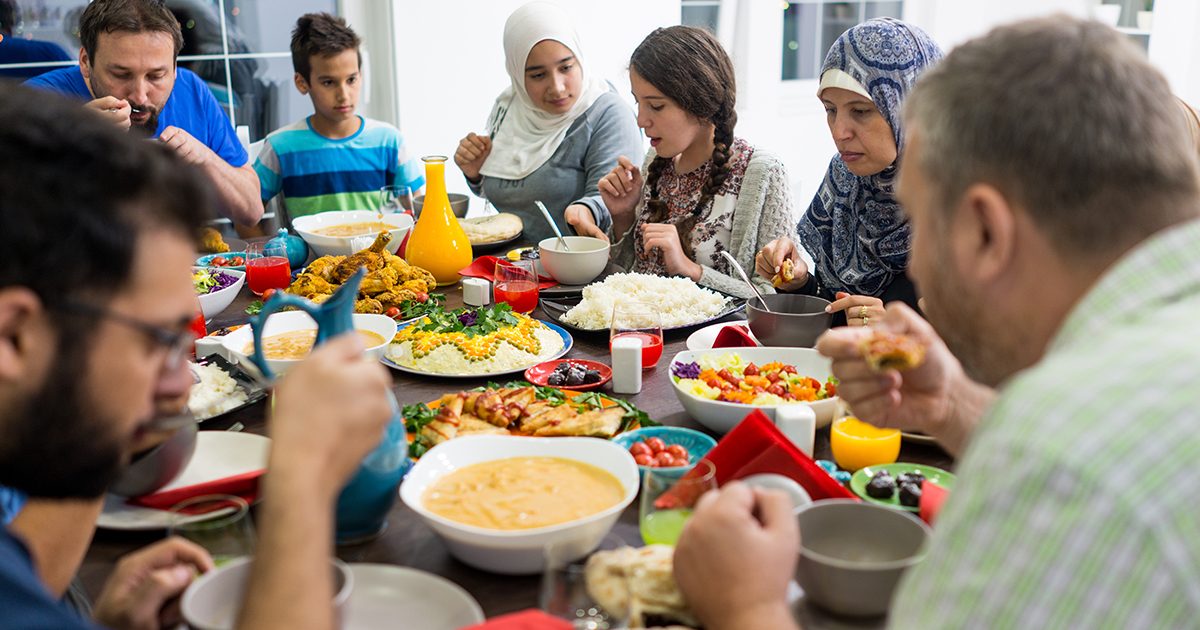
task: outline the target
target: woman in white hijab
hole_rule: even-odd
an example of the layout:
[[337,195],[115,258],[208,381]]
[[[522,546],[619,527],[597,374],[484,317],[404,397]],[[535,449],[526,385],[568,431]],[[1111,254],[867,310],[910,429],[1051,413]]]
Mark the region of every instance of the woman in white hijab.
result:
[[474,193],[489,200],[499,211],[517,214],[524,220],[526,238],[536,242],[553,234],[533,202],[544,201],[561,230],[566,233],[572,213],[589,212],[603,234],[612,219],[600,198],[597,182],[617,165],[618,156],[642,154],[642,139],[633,113],[607,82],[586,67],[576,31],[563,9],[551,2],[535,1],[520,7],[507,20],[504,31],[506,67],[511,83],[496,100],[487,123],[488,135],[468,134],[460,143],[454,158]]

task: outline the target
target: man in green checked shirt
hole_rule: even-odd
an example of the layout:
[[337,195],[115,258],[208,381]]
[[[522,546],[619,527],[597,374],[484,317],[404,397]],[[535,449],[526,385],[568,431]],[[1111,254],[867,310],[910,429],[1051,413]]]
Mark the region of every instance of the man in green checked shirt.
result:
[[[928,324],[904,305],[891,305],[879,328],[914,337],[929,348],[925,364],[908,372],[870,373],[856,347],[868,329],[837,329],[822,338],[817,349],[833,358],[841,394],[861,417],[879,425],[926,431],[960,458],[957,487],[939,518],[930,552],[908,575],[895,596],[889,623],[902,628],[1179,628],[1200,625],[1200,342],[1195,333],[1200,304],[1200,185],[1194,148],[1166,81],[1125,37],[1102,25],[1060,16],[1013,24],[958,47],[923,77],[906,104],[908,144],[897,193],[914,227],[911,271],[924,298]],[[792,627],[783,594],[794,564],[795,522],[774,498],[734,484],[699,505],[676,550],[676,574],[686,597],[709,629]]]

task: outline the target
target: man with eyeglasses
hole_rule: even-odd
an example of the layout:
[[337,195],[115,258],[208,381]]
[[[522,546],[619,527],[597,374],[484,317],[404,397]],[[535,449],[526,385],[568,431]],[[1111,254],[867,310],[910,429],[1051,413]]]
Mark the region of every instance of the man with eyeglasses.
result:
[[[157,145],[138,141],[62,98],[11,85],[0,89],[0,484],[26,492],[32,501],[95,502],[123,468],[161,405],[186,393],[190,380],[185,359],[189,344],[187,326],[196,304],[189,276],[194,255],[191,237],[204,222],[212,191],[198,173]],[[333,628],[332,575],[327,569],[333,538],[333,507],[341,486],[380,437],[390,413],[386,370],[363,357],[361,342],[351,335],[324,345],[277,384],[270,426],[270,473],[263,478],[258,548],[240,627]],[[168,539],[123,558],[96,602],[95,621],[116,628],[174,627],[179,612],[171,604],[198,573],[212,568],[211,558],[200,548],[180,539]],[[0,626],[7,628],[94,628],[55,600],[38,570],[62,558],[47,558],[43,546],[27,544],[20,528],[0,527]]]

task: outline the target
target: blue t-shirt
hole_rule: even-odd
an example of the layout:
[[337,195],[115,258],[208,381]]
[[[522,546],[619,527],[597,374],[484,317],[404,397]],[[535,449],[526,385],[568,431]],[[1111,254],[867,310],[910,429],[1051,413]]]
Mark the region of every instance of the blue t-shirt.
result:
[[0,486],[0,526],[9,524],[22,509],[26,501],[26,497],[23,492],[6,486]]
[[97,627],[78,616],[64,604],[53,599],[36,573],[29,552],[22,542],[10,534],[6,527],[0,527],[0,626],[8,630],[93,630]]
[[403,137],[397,128],[389,124],[360,116],[359,130],[348,138],[332,139],[320,135],[312,126],[309,118],[272,132],[266,139],[254,167],[260,179],[262,200],[266,202],[282,192],[288,214],[292,218],[333,210],[377,210],[381,205],[380,188],[391,185],[405,185],[414,193],[425,184],[420,162],[409,155]]
[[[206,84],[192,71],[178,67],[176,80],[172,91],[159,116],[156,137],[169,125],[185,130],[236,169],[248,163],[248,155],[238,139],[228,117],[220,107]],[[43,74],[27,81],[27,85],[77,97],[85,101],[93,98],[78,67],[68,67]]]
[[[0,64],[8,64],[71,61],[71,56],[60,46],[52,42],[25,39],[20,37],[6,36],[0,42]],[[44,67],[26,67],[24,68],[6,68],[0,69],[0,76],[28,79],[52,70]]]

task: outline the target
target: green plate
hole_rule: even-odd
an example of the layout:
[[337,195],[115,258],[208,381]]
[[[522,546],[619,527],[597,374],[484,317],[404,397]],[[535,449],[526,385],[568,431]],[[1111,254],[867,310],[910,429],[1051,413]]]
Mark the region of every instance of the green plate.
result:
[[905,463],[894,463],[863,468],[853,474],[850,483],[851,490],[865,501],[898,509],[914,512],[918,512],[918,508],[904,506],[899,503],[898,494],[898,488],[890,499],[877,499],[869,496],[866,491],[867,485],[876,472],[883,470],[896,477],[903,473],[916,471],[925,475],[927,481],[932,481],[947,490],[953,490],[957,478],[951,473],[935,467],[917,464]]

